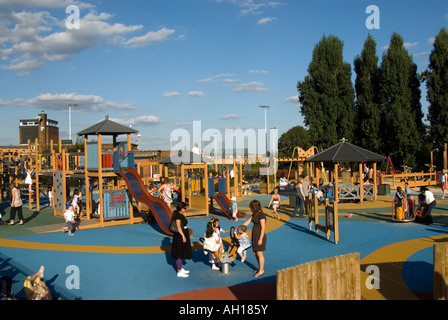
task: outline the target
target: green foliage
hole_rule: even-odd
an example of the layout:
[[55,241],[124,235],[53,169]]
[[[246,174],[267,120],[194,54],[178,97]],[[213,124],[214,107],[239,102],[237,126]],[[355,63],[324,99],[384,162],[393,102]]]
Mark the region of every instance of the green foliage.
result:
[[381,139],[379,135],[380,125],[380,119],[379,106],[380,102],[379,97],[380,84],[379,79],[378,58],[376,54],[376,42],[370,34],[365,42],[361,55],[356,57],[354,61],[354,69],[357,76],[355,81],[356,103],[355,107],[357,116],[357,126],[355,143],[374,152],[380,152]]
[[444,143],[448,142],[448,32],[444,27],[436,37],[434,43],[434,47],[430,55],[428,68],[423,75],[426,81],[427,93],[427,99],[429,103],[428,112],[428,120],[430,124],[429,129],[429,140],[433,145],[434,148],[442,148]]
[[307,130],[300,126],[295,126],[286,132],[281,135],[278,141],[278,154],[279,158],[287,158],[292,157],[293,152],[295,147],[300,147],[306,151],[312,146]]
[[343,138],[347,138],[350,142],[354,136],[355,123],[354,92],[351,80],[351,69],[350,64],[343,62],[343,44],[341,40],[334,36],[324,36],[318,44],[314,47],[313,57],[308,69],[309,74],[305,77],[304,81],[298,83],[297,87],[299,92],[299,100],[301,104],[301,112],[304,117],[305,125],[308,126],[311,143],[322,149],[332,146]]
[[383,55],[380,70],[380,78],[381,88],[380,93],[381,103],[380,112],[382,127],[381,133],[383,153],[392,156],[394,163],[410,165],[412,167],[417,166],[416,157],[423,145],[423,133],[419,130],[423,129],[421,107],[420,102],[418,98],[420,94],[419,81],[416,82],[417,76],[416,72],[417,68],[413,62],[412,58],[404,47],[402,37],[395,32],[392,36],[389,48]]

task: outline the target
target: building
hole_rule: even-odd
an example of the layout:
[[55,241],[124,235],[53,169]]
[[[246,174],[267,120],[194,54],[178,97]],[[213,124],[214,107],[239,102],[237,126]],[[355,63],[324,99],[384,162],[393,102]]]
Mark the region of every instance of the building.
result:
[[35,139],[38,139],[38,142],[41,149],[41,152],[50,147],[50,142],[52,139],[54,143],[57,144],[59,140],[59,134],[58,121],[48,119],[47,114],[43,111],[34,119],[26,119],[20,120],[19,131],[19,145],[25,145],[29,142],[34,143]]

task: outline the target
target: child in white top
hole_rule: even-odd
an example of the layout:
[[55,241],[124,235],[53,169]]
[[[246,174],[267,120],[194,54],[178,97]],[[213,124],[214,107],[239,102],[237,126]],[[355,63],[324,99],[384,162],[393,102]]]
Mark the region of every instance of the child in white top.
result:
[[74,218],[75,214],[73,210],[74,210],[73,205],[69,205],[68,209],[64,212],[64,216],[66,224],[66,227],[63,227],[62,230],[64,233],[66,228],[67,229],[69,230],[68,236],[73,236],[74,235],[72,231],[74,228]]
[[204,249],[212,253],[209,258],[209,261],[212,265],[212,270],[219,270],[219,268],[215,266],[215,262],[218,262],[222,254],[223,249],[222,240],[220,236],[219,229],[214,226],[213,220],[207,223],[207,227],[206,232],[204,236],[204,246],[203,244]]

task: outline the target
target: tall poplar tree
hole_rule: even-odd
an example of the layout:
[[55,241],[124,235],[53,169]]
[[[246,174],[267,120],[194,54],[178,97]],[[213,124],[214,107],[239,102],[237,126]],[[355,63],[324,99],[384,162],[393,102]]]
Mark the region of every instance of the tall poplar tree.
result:
[[380,78],[381,90],[380,88],[381,101],[380,116],[381,116],[382,152],[387,155],[391,156],[395,165],[407,165],[415,168],[417,164],[416,158],[423,145],[424,134],[420,131],[423,127],[422,120],[421,105],[417,98],[421,95],[416,73],[417,68],[408,52],[404,47],[403,39],[399,34],[395,33],[391,36],[390,46],[383,55],[380,70]]
[[379,107],[380,103],[379,88],[379,77],[378,58],[376,54],[376,43],[373,37],[369,34],[365,42],[361,55],[356,57],[354,61],[354,69],[357,76],[355,82],[355,87],[356,99],[355,106],[357,119],[356,138],[356,142],[361,146],[375,152],[379,152],[380,148],[381,140],[379,135],[380,117]]
[[351,69],[350,64],[343,62],[343,42],[335,36],[324,36],[318,44],[314,48],[312,60],[308,68],[308,74],[302,82],[298,82],[299,100],[301,104],[301,112],[304,117],[305,125],[309,128],[308,132],[312,143],[320,149],[324,149],[333,145],[338,142],[343,138],[352,141],[354,134],[355,123],[354,96],[353,86],[351,82]]
[[424,74],[426,80],[427,94],[427,99],[429,103],[428,112],[428,120],[430,124],[429,131],[429,138],[434,147],[443,147],[443,144],[448,142],[448,32],[444,27],[436,37],[434,43],[434,47],[430,55],[428,68]]

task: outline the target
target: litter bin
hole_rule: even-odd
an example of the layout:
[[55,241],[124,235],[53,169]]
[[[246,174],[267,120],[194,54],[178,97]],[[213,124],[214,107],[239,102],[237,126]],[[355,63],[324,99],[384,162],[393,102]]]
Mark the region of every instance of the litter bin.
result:
[[378,187],[378,195],[388,195],[390,192],[390,185],[388,184],[380,184]]

